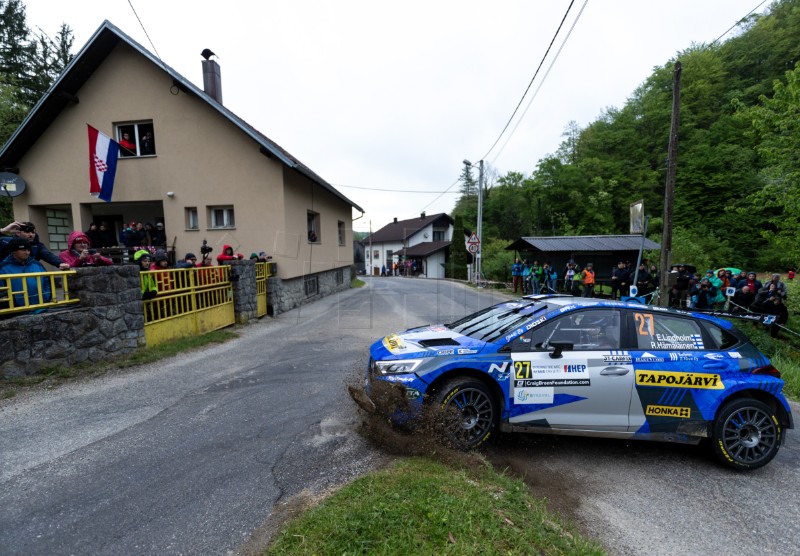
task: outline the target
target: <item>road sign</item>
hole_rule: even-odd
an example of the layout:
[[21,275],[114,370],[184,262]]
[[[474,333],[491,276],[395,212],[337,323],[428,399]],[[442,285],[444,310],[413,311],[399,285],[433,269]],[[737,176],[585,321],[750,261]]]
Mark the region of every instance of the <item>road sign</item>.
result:
[[476,254],[478,251],[478,244],[472,243],[470,243],[467,249],[469,253]]
[[480,240],[475,232],[474,231],[466,242],[470,245],[480,245]]

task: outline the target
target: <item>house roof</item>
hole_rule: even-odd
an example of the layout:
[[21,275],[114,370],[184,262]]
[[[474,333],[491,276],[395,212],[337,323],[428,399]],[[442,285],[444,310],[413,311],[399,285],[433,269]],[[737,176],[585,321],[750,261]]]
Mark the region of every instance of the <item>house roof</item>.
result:
[[[571,236],[523,237],[506,247],[506,250],[516,250],[521,251],[534,249],[544,252],[588,252],[611,251],[638,251],[642,245],[642,235],[596,235],[592,236]],[[660,244],[648,239],[644,239],[644,249],[653,250],[661,248]]]
[[278,160],[288,167],[305,176],[337,197],[363,213],[363,209],[345,196],[284,149],[212,98],[111,23],[106,19],[80,51],[72,59],[61,74],[28,114],[25,119],[0,150],[0,167],[15,167],[25,154],[46,131],[52,122],[68,104],[79,102],[78,94],[80,90],[119,42],[125,43],[161,69],[172,78],[174,87],[205,102],[239,128],[256,142],[262,154]]
[[439,213],[428,216],[424,216],[390,223],[366,238],[364,241],[381,242],[404,241],[426,226],[439,221],[445,221],[448,226],[454,222],[452,218],[445,213]]
[[449,248],[451,241],[436,241],[434,242],[424,242],[407,248],[402,251],[407,257],[424,257],[429,256],[439,251]]

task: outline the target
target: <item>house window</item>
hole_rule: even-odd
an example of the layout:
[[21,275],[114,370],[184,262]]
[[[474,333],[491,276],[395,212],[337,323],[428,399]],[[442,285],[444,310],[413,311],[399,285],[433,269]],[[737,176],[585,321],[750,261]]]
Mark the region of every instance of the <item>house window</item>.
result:
[[434,230],[433,233],[432,241],[445,241],[445,232],[440,230]]
[[319,290],[318,280],[318,276],[309,276],[304,279],[304,289],[306,297],[310,297],[317,294]]
[[320,216],[318,212],[308,211],[307,216],[307,227],[308,241],[312,243],[320,243]]
[[379,250],[374,250],[373,257],[375,259],[379,259],[380,257],[380,255]]
[[133,123],[116,124],[116,139],[120,146],[120,158],[126,158],[152,156],[156,155],[153,122],[142,121]]
[[233,207],[208,207],[210,227],[213,229],[224,228],[235,228],[234,210]]
[[338,242],[340,246],[346,245],[345,244],[345,225],[343,221],[338,221],[337,225],[338,231]]
[[340,285],[344,283],[344,276],[343,269],[337,269],[335,273],[335,281],[337,285]]
[[393,255],[393,250],[386,250],[386,259],[387,264],[391,264],[392,263]]
[[185,207],[185,224],[187,230],[199,230],[199,223],[198,212],[197,207]]

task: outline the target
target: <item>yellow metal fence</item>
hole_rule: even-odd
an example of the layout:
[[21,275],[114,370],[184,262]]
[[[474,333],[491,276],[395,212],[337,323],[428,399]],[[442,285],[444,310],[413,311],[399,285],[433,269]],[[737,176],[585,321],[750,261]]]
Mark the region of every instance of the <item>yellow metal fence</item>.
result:
[[261,317],[267,314],[267,308],[268,304],[267,299],[267,279],[271,276],[275,274],[275,267],[276,263],[268,262],[261,262],[255,264],[257,299],[257,317]]
[[224,266],[146,271],[139,273],[145,291],[151,285],[155,285],[158,294],[152,299],[144,301],[145,337],[148,346],[156,345],[174,339],[201,334],[234,324],[235,320],[232,286],[230,280],[230,266]]
[[25,312],[39,312],[50,308],[64,306],[80,302],[78,297],[69,291],[68,277],[76,274],[75,271],[57,271],[53,272],[13,274],[0,274],[0,316],[9,316]]

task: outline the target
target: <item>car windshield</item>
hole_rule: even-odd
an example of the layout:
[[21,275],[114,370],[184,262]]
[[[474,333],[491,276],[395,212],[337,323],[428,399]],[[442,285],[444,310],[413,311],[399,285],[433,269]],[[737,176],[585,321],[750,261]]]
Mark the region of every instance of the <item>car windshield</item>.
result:
[[543,303],[538,304],[531,302],[523,302],[519,303],[507,303],[486,308],[445,326],[459,333],[482,341],[493,342],[519,327],[537,313],[543,312],[548,306]]

